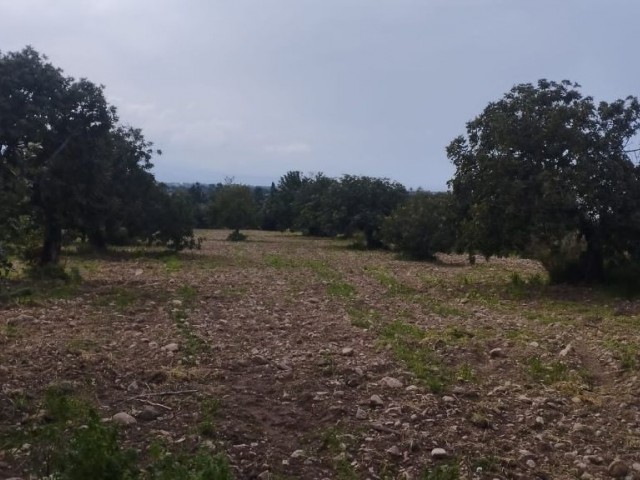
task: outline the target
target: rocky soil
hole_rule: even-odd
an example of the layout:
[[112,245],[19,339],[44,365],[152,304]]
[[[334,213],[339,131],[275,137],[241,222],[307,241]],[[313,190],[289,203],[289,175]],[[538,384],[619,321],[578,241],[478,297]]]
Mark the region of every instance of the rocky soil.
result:
[[0,307],[0,478],[29,478],[31,447],[13,445],[10,439],[37,421],[38,403],[52,384],[91,400],[105,421],[119,424],[125,444],[144,453],[157,438],[181,451],[210,450],[227,454],[237,478],[372,479],[464,478],[469,479],[592,479],[640,477],[640,303],[584,288],[547,287],[539,265],[525,260],[499,259],[469,265],[463,257],[444,256],[435,264],[401,261],[389,253],[348,250],[345,242],[252,231],[247,242],[225,242],[226,231],[206,231],[202,251],[165,257],[139,251],[119,252],[98,258],[68,253],[66,266],[78,268],[83,281]]

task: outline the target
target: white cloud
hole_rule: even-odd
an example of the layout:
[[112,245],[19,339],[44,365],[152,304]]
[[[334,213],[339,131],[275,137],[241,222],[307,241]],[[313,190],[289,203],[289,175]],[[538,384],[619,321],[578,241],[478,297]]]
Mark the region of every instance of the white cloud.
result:
[[300,142],[291,142],[293,143],[280,144],[268,145],[264,147],[264,152],[271,153],[289,155],[303,154],[310,153],[312,149],[310,145],[306,143]]

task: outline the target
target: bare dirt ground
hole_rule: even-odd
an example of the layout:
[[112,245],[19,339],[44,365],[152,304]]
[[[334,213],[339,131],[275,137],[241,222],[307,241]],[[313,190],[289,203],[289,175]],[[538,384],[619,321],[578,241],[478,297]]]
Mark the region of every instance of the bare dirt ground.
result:
[[[226,231],[206,231],[202,251],[162,257],[142,252],[119,252],[99,258],[68,254],[66,266],[78,268],[84,281],[0,308],[0,432],[5,440],[33,423],[39,400],[51,384],[61,385],[90,400],[105,420],[122,411],[137,417],[137,423],[121,429],[125,444],[144,453],[157,438],[181,452],[203,448],[227,454],[237,478],[372,479],[503,479],[640,478],[640,304],[583,288],[546,287],[540,266],[525,260],[499,259],[468,265],[463,257],[445,256],[436,264],[401,261],[389,253],[347,250],[345,242],[274,233],[249,232],[249,242],[225,242]],[[7,440],[0,444],[0,478],[29,477],[29,447],[17,448]]]

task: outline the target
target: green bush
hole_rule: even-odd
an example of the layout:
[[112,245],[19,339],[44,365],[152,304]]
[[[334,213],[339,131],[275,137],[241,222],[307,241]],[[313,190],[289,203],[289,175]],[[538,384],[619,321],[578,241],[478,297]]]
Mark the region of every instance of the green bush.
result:
[[247,239],[247,235],[244,234],[236,230],[234,230],[227,236],[227,240],[230,241],[235,242],[244,241]]
[[407,257],[418,260],[434,260],[436,252],[448,252],[453,248],[455,239],[453,228],[453,222],[450,216],[450,194],[434,194],[419,192],[411,197],[391,214],[385,221],[382,227],[382,238],[385,245]]

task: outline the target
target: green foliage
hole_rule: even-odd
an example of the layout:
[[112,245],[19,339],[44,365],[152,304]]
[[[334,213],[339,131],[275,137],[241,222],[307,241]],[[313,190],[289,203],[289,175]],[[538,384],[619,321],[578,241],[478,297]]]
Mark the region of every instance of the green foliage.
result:
[[553,384],[567,379],[569,374],[567,366],[560,362],[555,361],[551,362],[544,362],[540,357],[532,357],[527,362],[527,370],[530,376],[536,381],[546,384]]
[[263,210],[264,228],[282,230],[295,228],[308,235],[317,236],[332,236],[341,235],[350,238],[359,233],[363,235],[363,241],[355,243],[364,248],[381,247],[380,230],[383,221],[406,196],[406,189],[398,183],[385,179],[362,176],[345,175],[339,179],[328,178],[321,173],[307,177],[295,170],[283,176],[277,186],[273,185],[265,201]]
[[[121,243],[137,238],[151,238],[174,249],[195,246],[192,231],[193,219],[184,203],[165,194],[150,172],[153,151],[151,143],[145,140],[140,130],[118,125],[116,109],[107,103],[102,87],[84,79],[77,80],[66,76],[30,46],[19,52],[0,53],[0,270],[5,274],[9,266],[9,257],[27,252],[29,261],[38,258],[40,264],[58,263],[65,232],[74,232],[90,242],[96,249],[104,249],[110,241]],[[40,246],[37,251],[23,247],[25,238],[35,230],[40,234]]]
[[332,221],[335,230],[339,233],[349,236],[359,231],[365,234],[366,248],[377,248],[382,246],[380,230],[384,220],[406,197],[407,193],[405,188],[399,183],[384,179],[360,176],[343,175],[330,191],[327,199],[331,204],[331,208],[333,212]]
[[216,226],[229,228],[237,232],[243,228],[251,228],[256,226],[257,210],[253,193],[250,187],[244,185],[229,183],[216,190],[211,206],[211,215]]
[[639,171],[625,151],[626,144],[640,130],[640,103],[634,97],[596,105],[591,97],[583,97],[577,84],[540,80],[537,85],[523,84],[515,86],[498,101],[490,103],[479,116],[467,124],[467,135],[456,138],[447,148],[447,153],[457,169],[451,183],[460,230],[460,247],[472,253],[478,252],[486,256],[520,253],[540,260],[549,272],[552,280],[570,280],[603,281],[607,265],[627,262],[638,256],[637,238],[640,231],[640,188]]
[[135,452],[128,450],[122,450],[119,444],[117,431],[113,426],[105,425],[94,411],[88,414],[87,422],[76,429],[69,438],[55,449],[52,455],[50,467],[56,479],[65,480],[83,480],[89,478],[99,480],[124,480],[138,478],[138,472]]
[[436,252],[448,252],[454,247],[455,233],[453,227],[454,223],[451,206],[452,203],[450,193],[429,193],[419,192],[410,197],[386,218],[382,227],[382,239],[386,245],[408,257],[419,260],[434,260]]
[[223,454],[213,454],[203,451],[190,455],[180,455],[176,456],[165,452],[161,449],[156,449],[152,464],[149,468],[147,474],[143,478],[150,480],[231,480],[234,478],[227,459]]
[[201,415],[200,422],[198,426],[198,433],[204,437],[213,438],[216,433],[216,417],[218,416],[221,405],[220,399],[212,398],[202,402],[201,408]]
[[333,205],[331,197],[332,190],[336,188],[337,181],[319,173],[312,177],[305,177],[301,186],[297,191],[293,205],[293,208],[296,215],[294,219],[293,226],[307,235],[316,236],[334,236],[340,233],[336,228],[333,219],[334,214],[338,214]]
[[289,171],[279,179],[278,185],[272,184],[268,195],[264,203],[262,210],[263,221],[261,226],[266,230],[278,230],[282,231],[293,228],[298,214],[296,210],[296,201],[299,192],[308,181],[300,171]]
[[382,267],[373,268],[371,267],[365,267],[365,271],[374,278],[381,284],[387,288],[387,293],[390,295],[411,295],[416,293],[416,291],[413,287],[406,285],[398,280],[394,275]]
[[239,242],[247,240],[248,236],[238,231],[234,230],[227,236],[227,240],[233,242]]
[[421,342],[426,336],[423,330],[416,326],[399,321],[394,321],[384,326],[380,333],[381,340],[387,343],[397,358],[399,358],[416,377],[427,385],[433,393],[441,393],[449,381],[446,371],[433,350]]
[[354,296],[356,291],[354,286],[344,281],[334,281],[329,283],[327,287],[327,293],[332,296],[347,298]]
[[58,280],[67,283],[79,283],[81,280],[81,276],[77,268],[73,268],[69,270],[65,269],[65,267],[57,264],[48,264],[44,265],[35,265],[28,268],[27,273],[30,278],[37,281],[54,281]]
[[451,463],[440,464],[433,468],[426,470],[422,476],[422,480],[457,480],[460,478],[460,474],[459,467],[456,463],[450,462]]

